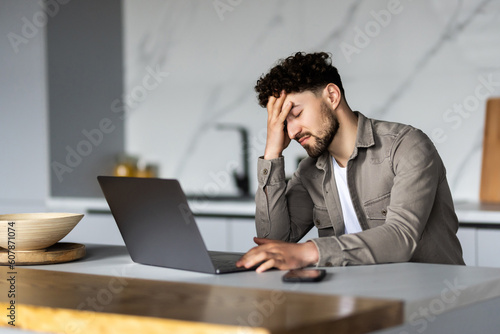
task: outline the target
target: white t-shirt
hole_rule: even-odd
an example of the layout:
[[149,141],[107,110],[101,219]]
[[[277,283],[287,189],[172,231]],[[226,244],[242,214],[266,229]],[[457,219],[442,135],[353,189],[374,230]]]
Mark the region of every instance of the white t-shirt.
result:
[[340,167],[336,160],[332,157],[333,161],[334,171],[335,178],[341,205],[345,227],[345,234],[357,233],[362,231],[353,206],[347,183],[346,168]]

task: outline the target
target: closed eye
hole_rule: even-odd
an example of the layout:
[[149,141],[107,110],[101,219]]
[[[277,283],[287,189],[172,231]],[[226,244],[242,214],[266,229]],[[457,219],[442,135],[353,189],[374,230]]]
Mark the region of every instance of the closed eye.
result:
[[296,118],[299,117],[303,110],[304,109],[300,106],[302,105],[295,105],[295,103],[292,107],[291,112],[290,110],[290,115],[294,117],[292,118]]

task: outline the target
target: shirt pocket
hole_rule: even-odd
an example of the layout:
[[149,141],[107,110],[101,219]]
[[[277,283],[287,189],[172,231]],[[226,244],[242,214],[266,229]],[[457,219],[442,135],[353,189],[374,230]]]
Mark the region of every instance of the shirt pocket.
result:
[[324,207],[314,206],[313,211],[313,221],[315,226],[319,229],[332,228],[333,226],[331,221],[326,207]]
[[366,214],[369,227],[371,228],[379,226],[385,223],[386,218],[387,214],[387,209],[389,205],[390,201],[390,193],[386,193],[388,194],[383,195],[371,200],[367,201],[364,205],[364,209]]

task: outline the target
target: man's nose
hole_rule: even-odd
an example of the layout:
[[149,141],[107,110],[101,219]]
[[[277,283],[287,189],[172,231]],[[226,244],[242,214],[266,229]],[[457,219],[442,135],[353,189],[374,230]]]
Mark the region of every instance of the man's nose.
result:
[[300,133],[300,127],[295,120],[289,118],[288,120],[287,118],[287,128],[288,136],[292,139],[293,139],[297,136],[296,135]]

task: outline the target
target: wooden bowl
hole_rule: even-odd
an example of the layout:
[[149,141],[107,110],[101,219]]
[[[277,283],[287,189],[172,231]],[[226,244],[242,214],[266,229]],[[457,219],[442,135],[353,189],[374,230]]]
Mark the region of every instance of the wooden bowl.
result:
[[67,235],[77,224],[83,218],[84,214],[62,213],[55,213],[49,212],[47,213],[34,213],[10,214],[0,215],[0,247],[14,251],[38,250],[46,248],[56,243]]

